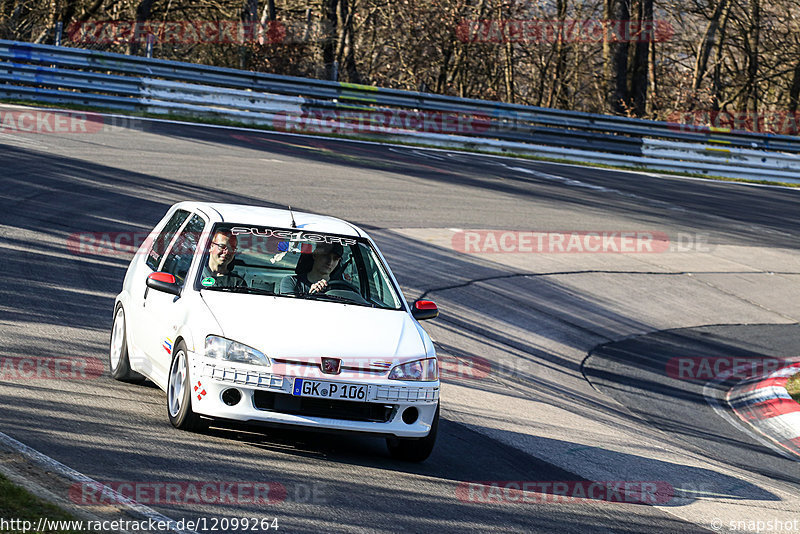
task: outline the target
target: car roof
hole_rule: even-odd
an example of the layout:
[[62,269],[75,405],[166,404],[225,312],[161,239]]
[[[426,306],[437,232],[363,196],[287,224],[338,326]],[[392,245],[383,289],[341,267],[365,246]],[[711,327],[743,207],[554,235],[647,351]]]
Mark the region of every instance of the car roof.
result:
[[193,211],[200,211],[209,217],[212,222],[221,222],[259,226],[271,226],[290,229],[293,215],[296,227],[314,231],[359,237],[366,237],[366,233],[356,226],[338,218],[292,210],[291,215],[288,209],[278,209],[259,206],[219,203],[193,202],[180,202],[173,207]]

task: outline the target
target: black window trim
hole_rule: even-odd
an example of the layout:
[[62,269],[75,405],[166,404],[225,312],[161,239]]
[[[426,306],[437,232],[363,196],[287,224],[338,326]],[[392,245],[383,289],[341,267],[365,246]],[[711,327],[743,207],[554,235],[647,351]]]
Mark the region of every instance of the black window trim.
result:
[[[165,257],[171,248],[174,240],[183,228],[187,222],[191,219],[192,211],[182,208],[177,208],[167,219],[162,228],[158,231],[158,235],[154,238],[145,258],[145,265],[154,272],[158,272],[164,261]],[[165,229],[170,222],[179,212],[183,212],[188,213],[186,217],[179,227],[178,227],[161,255],[155,268],[149,264],[150,254],[164,233]]]
[[210,220],[206,215],[198,210],[188,212],[189,215],[177,231],[163,255],[159,264],[159,272],[163,269],[165,262],[177,240],[191,221],[196,216],[204,222],[200,238],[197,243],[197,247],[194,253],[185,279],[184,279],[182,287],[186,287],[186,283],[194,269],[198,255],[197,251],[207,249],[205,242],[207,236],[203,235],[209,227]]

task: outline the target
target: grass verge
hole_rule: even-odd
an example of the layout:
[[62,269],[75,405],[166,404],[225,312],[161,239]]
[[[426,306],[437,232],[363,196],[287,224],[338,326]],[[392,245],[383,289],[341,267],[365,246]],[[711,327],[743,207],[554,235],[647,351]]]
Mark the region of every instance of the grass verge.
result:
[[17,528],[28,522],[32,526],[30,532],[36,532],[44,534],[66,533],[68,534],[80,532],[80,530],[44,528],[40,530],[35,530],[41,517],[50,521],[50,527],[55,522],[63,522],[78,521],[75,517],[55,505],[35,496],[26,490],[16,485],[4,476],[0,474],[0,518],[6,522],[5,524],[0,521],[0,532],[21,532],[23,528]]
[[796,401],[800,403],[800,373],[791,376],[786,384],[786,388],[791,397]]

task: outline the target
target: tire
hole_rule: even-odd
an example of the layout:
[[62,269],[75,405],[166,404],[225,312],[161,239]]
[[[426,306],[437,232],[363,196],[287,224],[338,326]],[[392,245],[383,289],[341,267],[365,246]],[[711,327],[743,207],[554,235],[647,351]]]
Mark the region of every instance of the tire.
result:
[[191,383],[189,373],[188,357],[185,344],[181,340],[175,347],[168,377],[167,398],[167,410],[170,421],[173,426],[181,430],[198,432],[206,429],[208,425],[207,421],[200,418],[200,416],[194,413],[191,407]]
[[431,425],[431,429],[428,435],[422,438],[387,438],[387,447],[392,457],[398,460],[413,462],[421,462],[427,459],[430,455],[434,447],[437,438],[440,409],[439,404],[437,404],[435,415]]
[[122,305],[120,304],[116,309],[111,333],[109,353],[109,365],[111,376],[117,380],[129,382],[140,382],[144,380],[144,376],[132,370],[130,366],[125,315]]

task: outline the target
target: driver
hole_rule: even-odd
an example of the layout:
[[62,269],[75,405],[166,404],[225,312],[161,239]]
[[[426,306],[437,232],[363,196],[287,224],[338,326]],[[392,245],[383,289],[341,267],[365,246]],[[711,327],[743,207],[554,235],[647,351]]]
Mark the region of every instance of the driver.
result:
[[238,242],[236,236],[232,235],[228,230],[216,231],[210,244],[208,263],[203,268],[202,277],[203,281],[213,279],[213,286],[220,287],[242,287],[246,286],[245,280],[237,273],[230,268],[230,264],[234,258]]
[[[281,294],[290,294],[301,295],[311,293],[323,292],[327,290],[331,274],[339,265],[343,252],[342,244],[335,243],[331,244],[319,243],[311,256],[313,263],[305,261],[301,258],[296,269],[297,275],[284,278],[281,282],[280,290]],[[311,263],[310,267],[303,267],[306,263]]]

